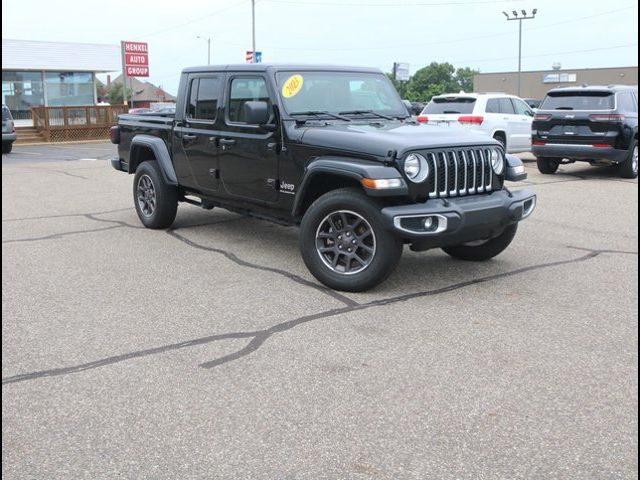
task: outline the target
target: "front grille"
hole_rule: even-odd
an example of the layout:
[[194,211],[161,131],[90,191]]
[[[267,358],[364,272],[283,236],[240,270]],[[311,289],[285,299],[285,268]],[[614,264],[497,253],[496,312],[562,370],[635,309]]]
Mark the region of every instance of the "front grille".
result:
[[430,151],[423,154],[427,161],[431,172],[428,181],[430,198],[445,197],[454,197],[489,192],[493,189],[494,176],[492,170],[490,157],[491,149],[482,147],[473,147],[461,149],[436,151]]

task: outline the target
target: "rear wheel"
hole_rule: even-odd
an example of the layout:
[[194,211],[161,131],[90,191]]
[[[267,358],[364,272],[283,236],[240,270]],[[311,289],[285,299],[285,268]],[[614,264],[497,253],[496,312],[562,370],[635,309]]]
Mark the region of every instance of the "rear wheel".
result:
[[300,248],[304,262],[315,278],[330,288],[346,291],[363,291],[369,289],[385,280],[396,267],[401,255],[403,243],[384,227],[378,204],[355,189],[340,189],[328,193],[320,197],[309,207],[302,220],[300,230]]
[[156,161],[145,161],[138,166],[134,179],[133,188],[134,203],[138,216],[145,227],[153,229],[162,229],[170,227],[175,219],[177,212],[178,198],[177,189],[173,186],[167,184],[164,180],[160,167]]
[[12,150],[12,148],[13,142],[2,142],[2,152],[3,154],[7,154],[11,152]]
[[638,143],[636,139],[632,145],[626,160],[618,166],[620,176],[624,178],[636,178],[638,175]]
[[557,158],[552,158],[539,157],[537,160],[537,166],[540,173],[545,174],[554,174],[558,170],[560,163],[561,159]]
[[493,258],[505,250],[510,244],[515,236],[518,227],[517,223],[508,226],[498,237],[483,241],[478,241],[450,247],[444,247],[443,251],[455,258],[470,261],[484,261]]

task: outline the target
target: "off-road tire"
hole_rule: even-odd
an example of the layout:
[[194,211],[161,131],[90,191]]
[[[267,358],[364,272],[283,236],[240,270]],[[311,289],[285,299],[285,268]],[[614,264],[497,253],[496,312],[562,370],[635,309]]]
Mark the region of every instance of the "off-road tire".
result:
[[[386,228],[380,211],[381,205],[374,199],[368,197],[357,189],[346,188],[332,191],[323,195],[313,202],[304,215],[300,228],[300,248],[303,260],[314,277],[328,287],[337,290],[355,292],[367,290],[384,281],[396,267],[402,254],[403,242]],[[353,264],[346,251],[350,246],[349,242],[360,242],[364,237],[368,243],[368,247],[373,253],[356,245],[353,251],[366,257],[368,263],[361,271],[357,270],[365,264],[356,260],[354,273],[346,273]],[[344,246],[344,250],[336,250],[343,243],[337,240],[339,233],[345,240],[348,232],[352,235]],[[330,264],[332,260],[326,256],[338,257],[344,265],[337,264],[334,268]],[[346,226],[340,220],[340,214],[347,215],[349,221]],[[322,228],[335,224],[336,228],[331,227],[330,234]],[[324,254],[320,252],[324,249],[334,249]],[[327,242],[331,243],[332,247],[327,247]],[[342,268],[342,273],[335,270]]]
[[545,174],[554,174],[558,170],[561,159],[556,158],[537,157],[537,166],[540,173]]
[[[173,223],[177,213],[178,199],[178,195],[176,187],[166,183],[157,161],[145,161],[140,164],[136,170],[133,185],[133,197],[136,210],[142,224],[146,227],[152,229],[164,229],[170,227]],[[145,200],[140,200],[141,189],[147,192],[150,190],[142,188],[149,185],[149,181],[153,192],[153,208],[150,207],[151,203],[151,198],[150,194]]]
[[443,251],[455,258],[468,261],[486,261],[496,256],[505,250],[511,243],[517,231],[518,225],[519,224],[515,223],[506,227],[502,234],[485,242],[480,245],[473,246],[469,245],[461,245],[449,247],[443,247]]

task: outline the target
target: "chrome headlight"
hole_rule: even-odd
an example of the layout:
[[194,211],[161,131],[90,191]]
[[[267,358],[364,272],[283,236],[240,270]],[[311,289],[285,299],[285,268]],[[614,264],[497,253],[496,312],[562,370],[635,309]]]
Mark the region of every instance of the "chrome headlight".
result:
[[429,166],[425,157],[416,153],[411,153],[404,159],[404,173],[412,182],[419,183],[425,180],[429,174]]
[[490,155],[492,168],[497,175],[501,175],[503,173],[505,164],[504,158],[500,150],[496,149],[492,149]]

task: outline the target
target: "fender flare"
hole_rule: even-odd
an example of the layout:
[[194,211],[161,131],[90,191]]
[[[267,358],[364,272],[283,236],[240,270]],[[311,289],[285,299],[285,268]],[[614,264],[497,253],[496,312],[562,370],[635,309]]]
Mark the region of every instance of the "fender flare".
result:
[[395,167],[385,165],[380,162],[337,156],[322,156],[314,159],[308,163],[305,169],[302,180],[295,199],[292,211],[294,216],[298,214],[313,178],[320,174],[326,174],[354,180],[361,184],[361,180],[365,178],[376,179],[401,179],[402,187],[385,190],[376,190],[361,186],[368,196],[400,196],[408,194],[408,188],[401,174]]
[[[149,135],[139,134],[134,137],[131,143],[130,152],[133,153],[135,147],[142,147],[150,149],[154,154],[155,158],[160,166],[165,180],[169,185],[178,185],[177,177],[171,159],[168,149],[164,141],[160,138]],[[135,173],[131,169],[133,163],[130,158],[129,167],[129,173]],[[137,167],[137,162],[134,166]]]

